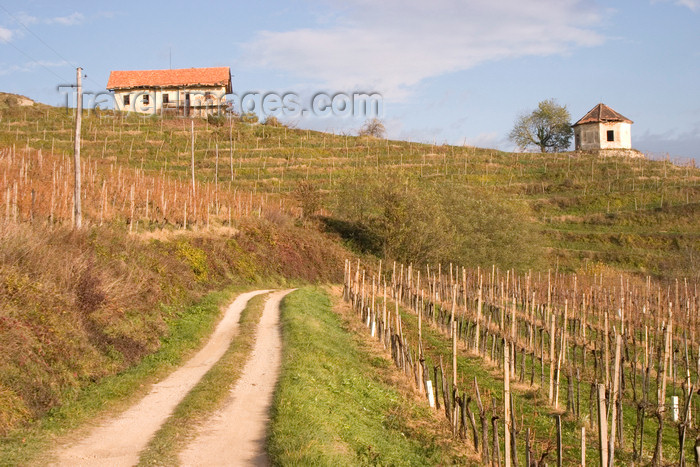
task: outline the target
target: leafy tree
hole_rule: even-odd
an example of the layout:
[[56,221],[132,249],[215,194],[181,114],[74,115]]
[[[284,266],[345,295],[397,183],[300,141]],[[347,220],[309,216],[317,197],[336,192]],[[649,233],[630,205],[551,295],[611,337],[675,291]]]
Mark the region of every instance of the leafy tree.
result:
[[530,113],[523,114],[517,119],[509,137],[521,150],[530,147],[538,147],[541,152],[556,152],[568,149],[573,133],[570,120],[571,118],[566,106],[561,106],[553,98],[539,102],[537,109]]
[[380,138],[384,137],[386,133],[386,129],[382,121],[378,119],[374,118],[373,119],[367,120],[362,127],[359,132],[359,136],[369,136],[373,137]]

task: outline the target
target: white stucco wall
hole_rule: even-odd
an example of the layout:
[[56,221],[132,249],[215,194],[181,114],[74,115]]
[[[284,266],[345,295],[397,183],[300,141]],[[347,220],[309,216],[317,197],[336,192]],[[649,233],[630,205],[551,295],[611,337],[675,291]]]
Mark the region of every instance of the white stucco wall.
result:
[[[580,150],[613,149],[631,149],[631,124],[622,122],[602,123],[588,123],[575,126],[575,149]],[[614,141],[607,141],[608,131],[613,131]]]
[[[186,103],[186,95],[190,94],[190,106],[198,106],[209,105],[214,108],[226,102],[224,85],[219,87],[193,87],[184,89],[178,88],[162,88],[115,90],[114,93],[116,110],[138,112],[146,114],[160,114],[163,107],[163,95],[168,94],[169,100],[166,109],[170,108],[174,109],[177,106],[182,109]],[[124,106],[124,97],[129,95],[129,104]],[[148,96],[149,104],[144,104],[144,96]],[[197,114],[202,114],[206,112],[197,110]]]

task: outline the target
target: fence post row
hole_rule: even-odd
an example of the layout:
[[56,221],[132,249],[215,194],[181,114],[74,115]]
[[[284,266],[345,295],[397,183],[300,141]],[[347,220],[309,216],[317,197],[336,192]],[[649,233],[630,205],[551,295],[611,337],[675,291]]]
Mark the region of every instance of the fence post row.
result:
[[[443,272],[441,265],[425,267],[425,278],[411,265],[394,264],[388,274],[380,268],[376,269],[346,260],[344,267],[343,296],[370,330],[370,335],[385,343],[396,366],[406,374],[431,407],[442,408],[454,436],[471,442],[484,464],[518,465],[518,433],[524,433],[524,456],[531,466],[544,461],[553,446],[535,442],[535,433],[530,427],[517,424],[513,410],[518,393],[513,393],[511,383],[515,379],[547,394],[557,433],[557,461],[560,466],[575,461],[563,459],[560,401],[562,373],[566,378],[566,411],[581,423],[581,466],[586,464],[586,425],[598,421],[596,442],[601,466],[614,466],[616,448],[624,448],[622,411],[624,406],[632,403],[637,413],[632,446],[634,459],[644,459],[644,423],[649,416],[656,419],[657,437],[650,462],[659,466],[663,461],[662,443],[664,423],[673,423],[678,429],[679,464],[684,465],[688,431],[698,414],[697,398],[693,399],[692,387],[698,387],[700,371],[700,343],[697,339],[698,285],[672,288],[653,283],[650,278],[643,282],[619,275],[619,285],[602,274],[570,275],[550,271],[544,278],[531,272],[521,275],[492,267],[490,273],[451,266]],[[473,391],[460,392],[459,386],[466,383],[458,368],[459,355],[464,352],[477,355],[503,368],[502,396],[488,392],[486,407],[476,377],[472,377]],[[451,340],[451,375],[442,354],[426,354],[423,344],[425,326]],[[581,382],[591,385],[588,422],[581,418]],[[666,410],[667,384],[672,387],[676,411]],[[502,459],[496,429],[503,418],[504,454]],[[404,326],[404,317],[416,321],[416,343],[412,344],[414,325]],[[658,380],[656,396],[650,396],[651,376]],[[545,367],[549,366],[548,389],[543,388]],[[375,284],[385,284],[382,298],[377,295]],[[683,336],[673,334],[674,323],[684,329]],[[539,386],[535,384],[535,369],[539,365],[541,375]],[[387,315],[387,306],[394,301],[394,316]],[[469,404],[475,400],[479,424]],[[372,275],[371,295],[364,282]],[[431,381],[428,360],[433,361],[433,377]],[[614,360],[609,360],[611,343],[614,347]],[[376,300],[382,299],[382,310],[379,314]],[[540,446],[539,458],[532,450]],[[683,369],[681,381],[675,376]],[[632,399],[625,390],[631,386]]]

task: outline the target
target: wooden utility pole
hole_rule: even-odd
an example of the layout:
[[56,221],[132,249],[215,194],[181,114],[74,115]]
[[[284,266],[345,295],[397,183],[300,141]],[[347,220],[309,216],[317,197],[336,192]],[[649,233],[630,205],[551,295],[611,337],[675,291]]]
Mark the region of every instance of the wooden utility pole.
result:
[[218,216],[219,207],[218,188],[218,172],[219,158],[218,141],[215,146],[215,151],[216,156],[215,163],[215,200],[216,212]]
[[230,121],[229,143],[230,148],[229,152],[230,154],[230,170],[231,182],[235,181],[234,180],[233,158],[233,141],[232,137],[233,121],[231,116]]
[[77,82],[76,86],[77,90],[77,100],[75,126],[74,149],[74,228],[80,229],[82,225],[81,198],[81,178],[80,157],[81,135],[82,105],[82,68],[77,67]]
[[192,185],[192,195],[194,200],[196,194],[195,189],[195,154],[194,145],[195,141],[194,130],[194,121],[192,118],[191,123],[191,163]]

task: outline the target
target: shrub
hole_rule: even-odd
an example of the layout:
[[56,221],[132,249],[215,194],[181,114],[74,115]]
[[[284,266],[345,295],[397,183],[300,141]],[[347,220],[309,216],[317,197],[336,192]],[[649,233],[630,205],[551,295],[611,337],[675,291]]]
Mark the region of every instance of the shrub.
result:
[[208,278],[208,273],[207,256],[204,251],[191,245],[185,241],[182,241],[177,244],[177,255],[184,260],[191,268],[196,280],[200,282],[205,282]]
[[80,311],[87,314],[97,310],[102,303],[106,300],[106,296],[101,287],[101,281],[94,267],[94,263],[90,261],[87,267],[82,273],[78,282],[76,291],[77,301],[77,305]]
[[275,127],[280,127],[284,125],[274,116],[268,116],[264,122],[262,123],[265,125]]
[[256,123],[260,120],[259,119],[258,115],[254,112],[246,112],[242,114],[241,114],[240,118],[241,122],[245,123],[249,123],[251,124]]
[[219,127],[225,125],[223,124],[227,123],[227,119],[225,115],[209,114],[207,116],[207,120],[209,124],[215,126]]
[[317,213],[321,206],[321,195],[315,184],[307,180],[299,181],[294,191],[294,197],[300,204],[302,211],[302,218],[308,218],[313,216]]

